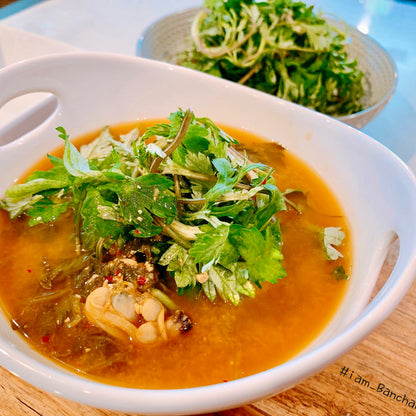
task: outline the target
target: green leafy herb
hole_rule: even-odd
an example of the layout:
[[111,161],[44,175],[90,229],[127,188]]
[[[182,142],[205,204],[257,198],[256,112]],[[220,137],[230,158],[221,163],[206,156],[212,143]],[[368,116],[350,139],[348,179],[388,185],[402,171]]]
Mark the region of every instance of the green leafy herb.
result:
[[205,9],[194,18],[191,31],[193,47],[177,57],[177,63],[198,70],[243,84],[330,115],[346,115],[362,110],[361,98],[365,95],[362,83],[364,74],[358,67],[357,61],[349,59],[346,49],[348,38],[347,33],[332,26],[319,14],[314,13],[313,6],[308,6],[301,1],[287,0],[273,0],[258,2],[254,0],[205,0]]
[[346,270],[342,267],[344,266],[339,266],[335,267],[332,273],[335,279],[338,280],[348,280],[349,278],[349,277],[345,271]]
[[345,233],[341,229],[340,227],[325,227],[321,232],[322,244],[326,254],[328,260],[336,260],[340,257],[344,257],[342,255],[334,246],[338,246],[341,245],[345,237]]
[[141,137],[137,129],[117,140],[113,138],[108,128],[104,128],[98,138],[78,150],[70,141],[65,129],[58,127],[59,137],[65,141],[63,158],[48,156],[53,166],[47,172],[37,171],[31,174],[24,183],[11,186],[0,203],[0,207],[8,211],[12,219],[26,214],[30,225],[53,222],[69,209],[73,212],[76,249],[99,257],[102,248],[109,248],[115,243],[121,246],[135,238],[147,239],[162,234],[164,241],[158,247],[157,259],[160,266],[164,266],[173,278],[180,293],[190,290],[204,293],[212,301],[218,296],[237,305],[243,296],[254,297],[256,286],[260,287],[265,281],[274,283],[285,276],[282,260],[280,227],[275,215],[286,207],[284,198],[274,183],[272,169],[259,163],[251,163],[243,157],[237,158],[231,147],[238,142],[221,130],[209,118],[198,118],[190,111],[179,110],[169,116],[170,123],[162,123],[149,127]]

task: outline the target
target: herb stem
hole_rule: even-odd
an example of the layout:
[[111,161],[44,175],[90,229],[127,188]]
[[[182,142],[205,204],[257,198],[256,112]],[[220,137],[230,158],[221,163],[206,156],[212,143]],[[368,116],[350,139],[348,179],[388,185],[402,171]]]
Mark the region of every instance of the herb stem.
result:
[[178,309],[178,307],[173,300],[162,291],[156,288],[152,287],[150,289],[149,287],[149,292],[156,298],[167,308],[171,311],[174,311]]
[[[194,115],[192,111],[188,109],[185,113],[180,126],[174,139],[166,148],[164,152],[167,158],[180,144],[185,136]],[[157,156],[153,161],[150,167],[150,172],[153,173],[157,172],[161,162],[164,158]]]
[[261,69],[262,66],[259,62],[258,64],[251,68],[238,82],[238,83],[243,85],[257,72]]
[[190,242],[196,239],[196,234],[200,232],[199,227],[186,225],[177,220],[173,220],[171,224],[167,225],[159,218],[155,218],[155,222],[163,229],[162,233],[170,237],[180,244],[185,248],[189,248],[192,246]]
[[[253,35],[255,34],[258,29],[259,23],[250,20],[252,26],[247,34],[239,40],[230,46],[227,45],[219,47],[207,47],[202,40],[200,35],[201,31],[201,25],[207,16],[206,12],[202,11],[195,18],[191,27],[191,35],[196,46],[199,51],[205,55],[210,58],[217,58],[224,55],[228,54],[242,45]],[[234,32],[238,31],[238,27],[234,27]]]

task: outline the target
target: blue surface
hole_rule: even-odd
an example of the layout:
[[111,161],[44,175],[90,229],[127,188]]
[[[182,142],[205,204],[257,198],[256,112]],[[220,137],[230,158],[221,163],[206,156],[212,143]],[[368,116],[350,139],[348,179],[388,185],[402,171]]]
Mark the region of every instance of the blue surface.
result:
[[0,9],[0,19],[2,19],[8,17],[25,9],[43,1],[45,0],[19,0],[15,2],[1,8]]

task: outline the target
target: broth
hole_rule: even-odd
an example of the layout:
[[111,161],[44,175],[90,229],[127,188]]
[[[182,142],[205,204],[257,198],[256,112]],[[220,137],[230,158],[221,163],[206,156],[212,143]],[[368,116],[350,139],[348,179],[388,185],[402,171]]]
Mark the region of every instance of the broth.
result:
[[[282,229],[284,265],[288,275],[276,284],[265,283],[254,299],[244,298],[238,306],[218,300],[213,303],[202,295],[197,300],[185,295],[170,294],[173,299],[192,319],[194,325],[191,331],[166,343],[136,347],[119,345],[101,331],[84,320],[73,328],[59,327],[56,333],[50,334],[29,319],[24,329],[33,348],[67,368],[89,378],[110,384],[130,387],[163,389],[193,387],[224,382],[250,375],[283,363],[293,357],[314,340],[329,322],[342,300],[349,281],[335,279],[332,273],[335,266],[342,266],[348,274],[351,270],[351,252],[347,221],[337,200],[322,180],[302,162],[276,144],[264,141],[257,136],[232,128],[223,128],[240,142],[252,160],[258,160],[275,168],[275,180],[279,189],[302,189],[304,193],[291,195],[291,200],[303,209],[301,214],[291,207],[278,215]],[[53,262],[74,255],[73,224],[71,215],[65,215],[53,225],[41,225],[30,227],[21,219],[11,222],[6,212],[0,213],[1,286],[0,297],[9,318],[16,320],[38,290],[44,267],[44,257]],[[326,260],[311,224],[321,227],[341,227],[346,236],[341,248],[343,257],[335,261]],[[89,349],[88,339],[101,337],[102,351],[98,353]],[[114,135],[129,131],[133,126],[129,124],[112,128]],[[47,169],[49,162],[44,160],[32,169]],[[97,135],[89,135],[78,140],[77,144],[88,142]],[[141,131],[151,122],[139,124]]]

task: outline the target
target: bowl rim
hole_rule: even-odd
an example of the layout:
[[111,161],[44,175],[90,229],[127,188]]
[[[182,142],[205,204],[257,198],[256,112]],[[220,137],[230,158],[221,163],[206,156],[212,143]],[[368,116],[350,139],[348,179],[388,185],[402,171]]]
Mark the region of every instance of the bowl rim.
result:
[[[301,373],[303,379],[324,367],[358,343],[388,316],[403,297],[413,280],[416,269],[416,256],[415,254],[405,271],[398,269],[395,277],[390,277],[386,290],[382,290],[376,297],[344,331],[322,345],[271,369],[230,382],[199,387],[167,390],[139,389],[107,385],[82,378],[61,368],[57,369],[29,357],[13,345],[0,338],[0,364],[32,384],[60,396],[93,406],[120,411],[140,412],[144,414],[192,414],[214,410],[221,410],[251,402],[265,396],[274,394],[277,385],[288,388],[298,381],[299,366],[303,365],[309,371]],[[225,86],[230,90],[243,92],[243,86],[191,70],[147,59],[100,53],[76,52],[31,59],[8,67],[0,71],[0,80],[5,81],[16,72],[21,76],[23,68],[28,71],[35,67],[53,67],[56,62],[67,63],[73,60],[87,63],[91,61],[115,61],[121,64],[141,65],[151,69],[195,77],[209,84]],[[319,119],[322,125],[332,126],[353,134],[356,141],[367,138],[369,143],[380,153],[388,157],[412,187],[416,205],[416,179],[403,162],[389,150],[362,133],[342,124],[336,120],[295,104],[272,97],[268,94],[244,89],[244,93],[254,99],[275,103],[301,113]],[[105,397],[117,397],[117,403],[104,405]],[[416,235],[412,236],[412,253],[416,254]],[[400,271],[404,277],[400,284],[396,284]],[[76,385],[75,389],[68,390],[69,385]],[[204,398],[204,405],[201,404],[201,393]],[[276,374],[280,375],[276,381]]]
[[[337,16],[331,14],[323,13],[323,17],[328,21],[333,23],[337,22],[341,23],[347,27],[349,31],[356,33],[358,37],[365,38],[381,51],[382,51],[391,68],[393,75],[393,81],[390,87],[381,100],[374,104],[358,112],[346,115],[333,115],[332,117],[345,123],[349,124],[351,123],[354,127],[361,128],[379,113],[392,98],[397,88],[398,80],[398,71],[395,62],[388,51],[376,40],[371,36],[362,32],[356,27],[349,24]],[[167,19],[173,18],[176,16],[186,15],[197,12],[204,9],[203,7],[193,7],[189,8],[183,8],[167,15],[163,16],[149,24],[141,33],[136,44],[136,56],[150,59],[154,59],[143,55],[143,44],[149,32],[157,25],[161,24]],[[360,119],[367,120],[360,123]],[[372,117],[369,116],[373,113]]]
[[[375,39],[371,36],[362,32],[357,28],[353,26],[346,24],[349,30],[366,39],[378,48],[383,54],[391,68],[393,76],[393,81],[389,89],[386,93],[381,100],[371,106],[364,109],[358,112],[347,115],[335,116],[339,121],[345,122],[358,119],[363,117],[373,112],[377,115],[392,98],[397,88],[398,80],[398,73],[397,66],[394,60],[388,51]],[[330,20],[335,21],[335,19],[329,17]]]

